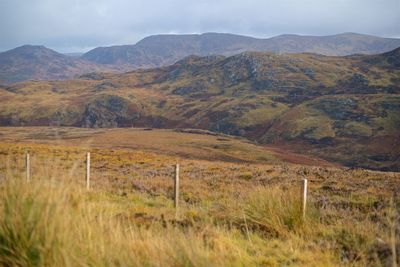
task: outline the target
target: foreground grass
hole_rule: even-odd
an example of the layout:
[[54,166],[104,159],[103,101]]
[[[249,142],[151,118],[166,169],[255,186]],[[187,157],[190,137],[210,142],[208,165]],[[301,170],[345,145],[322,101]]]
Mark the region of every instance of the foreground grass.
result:
[[[281,207],[272,203],[268,211],[278,224],[272,224],[256,221],[253,212],[263,212],[263,207],[253,207],[254,203],[249,199],[248,208],[243,214],[246,231],[241,231],[239,226],[235,227],[224,225],[229,219],[231,223],[242,223],[241,215],[225,214],[225,222],[215,223],[208,219],[195,222],[195,210],[186,210],[176,220],[162,216],[158,218],[141,213],[120,212],[121,205],[126,205],[110,198],[110,205],[104,203],[104,195],[100,192],[85,192],[74,186],[44,182],[27,183],[19,181],[3,181],[1,188],[0,253],[0,263],[6,266],[162,266],[201,266],[306,265],[331,264],[333,256],[314,247],[316,254],[304,250],[304,242],[298,238],[291,240],[286,237],[282,240],[276,239],[268,240],[257,234],[255,227],[260,226],[259,231],[284,237],[293,230],[303,231],[286,219],[291,215],[293,220],[299,220],[299,214],[295,212],[283,216],[279,213],[275,214]],[[245,219],[247,212],[251,213],[247,223]],[[164,210],[173,213],[172,208]],[[291,245],[286,247],[283,240]]]
[[[79,160],[84,157],[83,151],[78,148],[59,147],[55,146],[10,145],[1,147],[2,163],[0,169],[0,264],[4,266],[392,266],[392,254],[399,236],[397,220],[398,200],[389,201],[392,192],[397,189],[398,175],[358,170],[354,171],[296,166],[267,166],[197,161],[163,157],[148,153],[119,151],[97,150],[93,152],[93,189],[85,191],[82,180],[84,167]],[[182,163],[182,205],[177,213],[174,209],[171,200],[172,186],[170,175],[172,163],[178,161]],[[306,217],[303,221],[300,210],[298,182],[291,179],[301,174],[310,179],[310,199]],[[32,155],[33,180],[28,184],[23,178],[23,152],[28,149]]]

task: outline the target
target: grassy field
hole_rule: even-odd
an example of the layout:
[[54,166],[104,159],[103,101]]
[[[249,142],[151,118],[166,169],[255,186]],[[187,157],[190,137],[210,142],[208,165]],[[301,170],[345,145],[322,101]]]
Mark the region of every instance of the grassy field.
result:
[[50,144],[54,144],[68,146],[78,146],[82,148],[113,149],[132,151],[142,151],[151,152],[167,156],[177,156],[186,158],[224,161],[231,162],[264,163],[281,163],[282,161],[309,165],[326,166],[335,166],[335,164],[316,158],[290,152],[289,150],[283,150],[278,147],[257,145],[243,138],[230,136],[201,130],[189,129],[170,130],[166,129],[138,128],[90,129],[86,128],[60,127],[0,127],[0,141],[6,142]]
[[[393,255],[399,255],[399,236],[398,213],[400,202],[396,194],[400,188],[400,173],[343,168],[313,159],[302,165],[286,162],[282,150],[268,149],[230,136],[176,132],[171,130],[127,129],[93,130],[70,128],[0,128],[0,265],[7,266],[392,266]],[[177,211],[173,207],[173,166],[177,162],[181,167],[181,206]],[[300,208],[300,181],[304,178],[309,179],[309,202],[306,218],[302,219]],[[85,191],[85,155],[90,149],[92,156],[92,189]],[[24,154],[29,151],[31,156],[32,180],[28,184],[25,180]],[[292,153],[290,159],[299,156]]]

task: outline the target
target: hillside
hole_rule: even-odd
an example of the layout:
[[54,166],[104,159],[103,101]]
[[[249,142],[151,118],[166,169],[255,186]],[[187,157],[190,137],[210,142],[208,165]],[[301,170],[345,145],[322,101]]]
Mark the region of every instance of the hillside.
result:
[[117,68],[98,64],[81,59],[64,55],[56,52],[43,46],[36,46],[26,45],[1,53],[0,54],[0,81],[4,83],[9,83],[30,80],[55,80],[69,79],[85,73],[100,71],[112,71]]
[[5,52],[0,53],[0,85],[29,80],[61,80],[74,78],[80,75],[93,72],[122,72],[140,68],[152,68],[170,65],[190,55],[204,56],[217,55],[230,56],[242,53],[246,51],[265,51],[277,53],[290,53],[309,52],[327,55],[374,54],[389,51],[400,46],[400,40],[348,33],[330,36],[313,36],[283,35],[267,39],[259,39],[251,37],[230,34],[213,33],[181,35],[156,35],[147,37],[133,45],[128,45],[96,48],[82,55],[78,53],[62,54],[42,46],[25,45]]
[[84,54],[81,58],[94,62],[102,64],[118,64],[129,65],[135,68],[142,68],[157,67],[169,65],[187,56],[192,55],[204,56],[211,55],[222,55],[229,56],[247,51],[261,51],[281,53],[299,53],[306,52],[330,55],[371,54],[376,54],[392,50],[400,46],[400,39],[381,38],[373,36],[350,33],[341,34],[329,36],[311,36],[289,35],[282,35],[266,39],[260,39],[238,35],[218,33],[204,33],[206,34],[170,35],[156,35],[147,37],[140,41],[134,45],[103,47],[96,48]]
[[0,111],[0,124],[5,126],[36,125],[55,125],[89,127],[145,127],[168,128],[197,128],[241,136],[263,144],[272,144],[302,153],[313,155],[349,166],[388,170],[400,170],[399,134],[400,130],[400,88],[399,49],[390,52],[378,55],[337,57],[331,57],[313,54],[289,54],[281,55],[260,52],[244,53],[230,57],[216,56],[200,57],[194,56],[188,57],[171,66],[155,69],[134,71],[124,74],[95,74],[85,75],[78,79],[66,81],[46,81],[21,83],[1,88],[0,96],[3,101]]

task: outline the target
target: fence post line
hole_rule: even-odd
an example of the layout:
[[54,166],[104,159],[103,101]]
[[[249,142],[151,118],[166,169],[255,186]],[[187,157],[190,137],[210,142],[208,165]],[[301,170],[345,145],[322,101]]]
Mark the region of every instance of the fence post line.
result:
[[25,164],[26,162],[25,166],[26,164],[26,180],[29,182],[31,180],[30,165],[30,156],[28,152],[26,155]]
[[308,179],[303,179],[302,182],[301,191],[302,213],[303,219],[305,218],[306,214],[307,195],[307,193]]
[[178,208],[179,204],[179,164],[176,164],[175,169],[174,186],[174,207],[177,208]]
[[86,162],[86,188],[89,189],[90,189],[90,152],[87,153]]

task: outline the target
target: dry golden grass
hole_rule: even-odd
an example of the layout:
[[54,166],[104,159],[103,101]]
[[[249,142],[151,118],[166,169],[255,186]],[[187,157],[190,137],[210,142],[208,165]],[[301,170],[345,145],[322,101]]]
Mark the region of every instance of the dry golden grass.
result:
[[[35,137],[25,138],[26,132],[16,130],[12,136],[4,131],[0,148],[0,264],[7,266],[273,266],[391,266],[391,257],[395,241],[399,240],[398,209],[400,202],[394,193],[399,191],[399,174],[329,167],[305,166],[273,161],[261,163],[257,161],[229,160],[210,149],[211,161],[189,156],[183,157],[172,151],[179,148],[196,156],[200,149],[187,141],[191,138],[183,135],[181,144],[175,143],[175,133],[150,131],[156,139],[145,148],[145,142],[133,139],[128,145],[113,148],[101,143],[109,134],[88,144],[79,139],[73,139],[74,131],[68,131],[68,138],[54,138],[49,134],[46,140]],[[181,166],[181,205],[177,214],[172,204],[173,166],[177,161]],[[309,179],[309,204],[305,221],[300,217],[300,181],[303,177]],[[92,154],[92,190],[84,190],[85,154],[89,148]],[[29,184],[25,182],[24,155],[28,150],[31,156],[32,180]],[[253,145],[232,139],[235,144],[226,154],[233,155],[235,150],[251,151]],[[212,144],[220,137],[199,136],[195,143],[200,142]],[[124,139],[112,141],[114,145]],[[389,201],[394,194],[394,204]],[[161,153],[156,153],[159,145]]]
[[243,138],[224,135],[211,135],[206,132],[202,133],[188,133],[165,129],[137,128],[93,129],[66,127],[0,127],[0,141],[10,143],[28,143],[53,144],[67,146],[75,146],[83,148],[116,149],[130,151],[142,151],[176,157],[181,157],[190,159],[213,160],[232,162],[260,163],[275,164],[284,162],[300,162],[307,165],[326,166],[335,166],[335,164],[319,159],[296,154],[276,148],[272,147],[256,145]]

